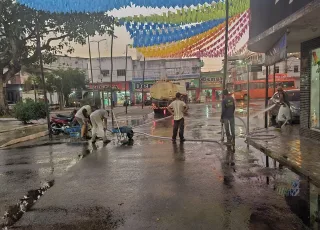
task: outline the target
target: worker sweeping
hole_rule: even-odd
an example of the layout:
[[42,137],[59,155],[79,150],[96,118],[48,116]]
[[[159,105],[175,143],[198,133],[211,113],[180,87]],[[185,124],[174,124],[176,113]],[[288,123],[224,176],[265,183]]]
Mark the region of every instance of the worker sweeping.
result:
[[280,128],[288,122],[292,121],[291,120],[291,116],[290,103],[288,99],[288,95],[286,94],[281,86],[280,85],[277,89],[279,97],[279,102],[278,102],[280,105],[279,111],[277,117],[277,128]]
[[[224,125],[225,131],[227,138],[227,143],[232,144],[234,145],[235,141],[235,119],[234,115],[235,111],[235,103],[234,99],[229,93],[227,89],[223,90],[223,98],[221,106],[222,107],[221,122]],[[231,129],[231,133],[230,131]]]
[[78,110],[78,111],[75,116],[76,121],[80,124],[81,128],[81,138],[85,140],[86,139],[88,139],[87,134],[88,129],[88,125],[90,122],[90,115],[94,109],[90,105],[86,105],[82,107]]
[[90,120],[92,125],[92,143],[95,143],[97,138],[98,132],[100,129],[103,129],[104,133],[103,142],[106,143],[110,141],[106,138],[106,134],[105,133],[107,129],[107,119],[110,113],[109,111],[102,109],[97,109],[99,110],[95,110],[90,116]]

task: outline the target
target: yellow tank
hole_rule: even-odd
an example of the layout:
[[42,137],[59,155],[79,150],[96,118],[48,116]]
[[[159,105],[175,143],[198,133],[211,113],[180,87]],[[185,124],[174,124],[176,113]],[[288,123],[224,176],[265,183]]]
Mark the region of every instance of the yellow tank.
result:
[[150,94],[152,98],[159,100],[170,100],[174,99],[177,92],[181,93],[182,94],[186,94],[186,87],[184,86],[173,84],[172,82],[164,81],[158,81],[160,82],[156,82],[150,89]]

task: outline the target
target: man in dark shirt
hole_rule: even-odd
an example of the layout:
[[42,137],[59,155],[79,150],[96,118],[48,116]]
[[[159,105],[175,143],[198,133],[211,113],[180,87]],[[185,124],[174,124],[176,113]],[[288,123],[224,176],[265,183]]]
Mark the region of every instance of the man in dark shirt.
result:
[[[235,139],[235,121],[234,117],[235,107],[235,102],[233,98],[229,93],[227,89],[223,90],[223,98],[221,106],[222,106],[221,122],[224,124],[226,134],[228,142],[230,143],[230,142],[234,143]],[[231,128],[231,132],[230,134],[230,130]]]

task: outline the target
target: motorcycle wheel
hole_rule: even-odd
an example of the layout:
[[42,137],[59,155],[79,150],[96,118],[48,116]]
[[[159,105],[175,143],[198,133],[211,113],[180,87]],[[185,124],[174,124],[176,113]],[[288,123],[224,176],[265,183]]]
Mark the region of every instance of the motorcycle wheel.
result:
[[60,127],[60,126],[55,123],[52,123],[51,126],[51,130],[53,135],[59,135],[60,134],[60,130],[57,129],[62,127]]

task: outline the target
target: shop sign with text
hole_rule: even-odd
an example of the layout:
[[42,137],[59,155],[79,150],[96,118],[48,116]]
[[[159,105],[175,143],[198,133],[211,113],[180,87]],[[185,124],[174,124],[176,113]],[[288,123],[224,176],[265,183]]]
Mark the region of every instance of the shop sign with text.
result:
[[[142,82],[137,82],[133,83],[134,85],[134,90],[137,91],[141,91],[142,89],[143,88],[148,90],[153,86],[154,82],[146,82],[143,84]],[[143,86],[144,85],[144,88]]]
[[[109,89],[110,91],[111,86],[110,88],[110,83],[100,83],[96,84],[93,84],[93,87],[91,83],[89,86],[90,89],[95,89],[99,90],[99,89],[103,90],[101,89],[107,90]],[[116,90],[121,91],[125,90],[125,83],[116,83],[112,85],[112,90]],[[127,82],[127,89],[129,89],[129,86]]]
[[201,80],[201,88],[221,88],[222,86],[222,78],[218,77],[202,77]]

